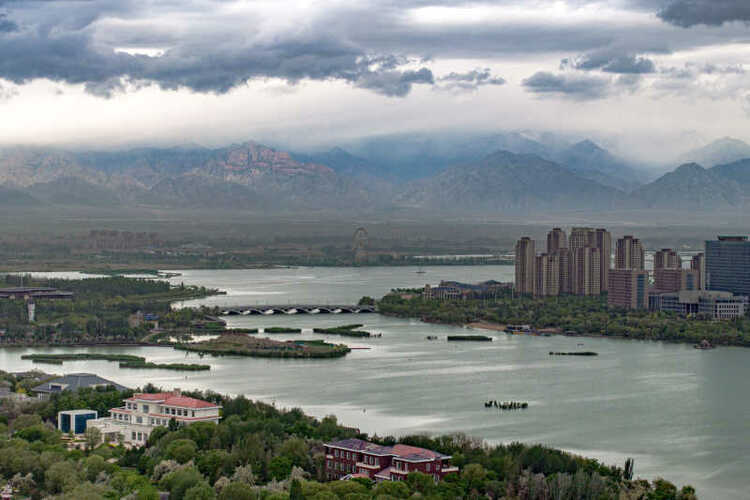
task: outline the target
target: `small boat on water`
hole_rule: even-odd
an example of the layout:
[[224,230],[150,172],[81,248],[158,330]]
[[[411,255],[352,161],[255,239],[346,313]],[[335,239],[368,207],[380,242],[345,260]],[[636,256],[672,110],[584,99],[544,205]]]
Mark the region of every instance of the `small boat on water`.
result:
[[433,335],[429,335],[425,338],[428,340],[437,340],[438,338],[438,337]]
[[505,332],[512,334],[534,334],[537,332],[529,325],[506,325]]
[[694,349],[707,350],[713,349],[715,348],[707,339],[703,339],[699,344],[694,345]]
[[505,402],[499,402],[495,400],[489,400],[484,403],[485,408],[496,408],[502,410],[508,410],[527,409],[529,405],[528,406],[528,402],[509,401]]

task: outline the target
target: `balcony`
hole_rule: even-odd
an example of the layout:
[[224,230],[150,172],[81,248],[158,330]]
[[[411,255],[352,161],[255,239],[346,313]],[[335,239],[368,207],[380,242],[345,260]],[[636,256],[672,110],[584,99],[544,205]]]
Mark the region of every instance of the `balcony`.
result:
[[454,473],[458,473],[459,471],[458,467],[454,466],[450,466],[442,468],[440,472],[443,474]]
[[358,462],[355,464],[357,468],[358,467],[365,468],[373,470],[379,470],[380,466],[379,465],[364,463],[366,462]]

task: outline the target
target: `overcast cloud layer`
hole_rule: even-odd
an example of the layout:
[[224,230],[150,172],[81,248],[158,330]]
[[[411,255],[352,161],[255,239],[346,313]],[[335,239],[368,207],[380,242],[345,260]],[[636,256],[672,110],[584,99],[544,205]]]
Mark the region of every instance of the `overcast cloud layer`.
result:
[[[316,125],[318,135],[365,134],[428,127],[492,127],[488,108],[503,115],[502,128],[534,127],[555,130],[601,130],[608,133],[638,133],[634,110],[642,111],[643,128],[672,135],[696,134],[707,139],[717,134],[742,135],[750,109],[750,80],[746,73],[750,63],[750,3],[746,0],[504,0],[488,2],[433,0],[330,0],[326,1],[278,0],[0,0],[0,113],[11,117],[0,131],[11,142],[111,143],[153,140],[236,140],[240,134],[278,135]],[[709,126],[685,119],[687,102],[695,114],[713,110],[725,123]],[[647,115],[655,101],[667,106],[675,121]],[[50,121],[48,114],[76,109],[76,119]],[[228,125],[232,132],[198,132],[211,123]],[[178,117],[183,122],[165,126],[164,117]],[[234,117],[209,118],[230,108]],[[567,109],[579,109],[580,120],[573,120]],[[84,139],[81,135],[94,128],[100,133]]]

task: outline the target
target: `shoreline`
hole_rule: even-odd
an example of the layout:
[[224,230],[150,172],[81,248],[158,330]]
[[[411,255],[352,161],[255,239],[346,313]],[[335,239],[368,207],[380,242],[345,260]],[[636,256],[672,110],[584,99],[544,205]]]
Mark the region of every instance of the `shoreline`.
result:
[[340,263],[334,264],[314,263],[310,264],[290,263],[264,263],[241,265],[236,267],[200,265],[166,263],[150,267],[145,263],[123,264],[115,270],[107,270],[103,268],[95,268],[82,265],[59,263],[50,266],[41,264],[37,269],[31,270],[27,268],[36,266],[31,262],[21,265],[14,265],[0,269],[0,273],[29,273],[27,274],[54,272],[79,272],[83,274],[102,274],[125,275],[146,269],[153,269],[165,272],[207,270],[207,271],[240,270],[294,269],[311,267],[330,268],[384,268],[423,267],[442,267],[465,266],[476,267],[499,266],[512,266],[513,262],[465,262],[437,261],[426,263],[414,262],[390,264],[386,263],[368,264]]
[[89,342],[79,343],[66,343],[62,344],[52,343],[32,342],[34,343],[0,343],[0,348],[30,348],[47,347],[51,348],[58,347],[72,347],[76,348],[83,347],[174,347],[175,343],[162,343],[140,342],[131,342],[133,343],[122,342],[106,343],[108,342],[94,343]]
[[[671,344],[696,345],[694,342],[669,339],[644,339],[620,335],[606,335],[589,333],[575,334],[571,334],[563,333],[560,328],[546,328],[537,330],[538,334],[532,333],[520,333],[516,335],[535,336],[540,336],[538,333],[577,338],[611,339],[632,341],[633,340],[647,342],[663,342]],[[505,332],[504,325],[488,322],[472,322],[461,325],[468,328],[500,332]],[[750,347],[742,344],[724,344],[720,343],[716,344],[712,343],[714,348],[719,346],[726,347],[733,347],[748,348]],[[431,321],[425,323],[434,324],[449,324]]]

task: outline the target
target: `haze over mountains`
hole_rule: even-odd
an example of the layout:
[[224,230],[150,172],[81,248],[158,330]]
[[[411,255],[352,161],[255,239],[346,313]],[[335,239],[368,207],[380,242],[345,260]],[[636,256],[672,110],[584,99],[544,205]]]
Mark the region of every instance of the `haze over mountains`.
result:
[[569,143],[553,137],[533,138],[520,133],[505,133],[471,137],[433,136],[426,134],[384,136],[361,140],[323,152],[291,153],[252,142],[214,149],[193,146],[176,148],[144,148],[114,152],[76,152],[45,148],[13,147],[0,150],[0,206],[63,205],[95,207],[117,205],[157,207],[221,208],[289,212],[299,210],[346,210],[359,213],[394,210],[439,211],[458,213],[538,213],[563,210],[611,211],[644,208],[671,210],[730,210],[744,207],[750,181],[750,146],[735,139],[723,139],[686,154],[680,158],[700,158],[704,164],[690,162],[654,180],[654,171],[622,160],[590,140]]

